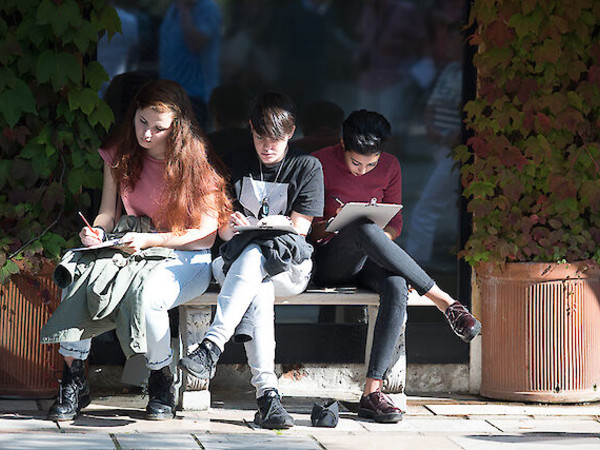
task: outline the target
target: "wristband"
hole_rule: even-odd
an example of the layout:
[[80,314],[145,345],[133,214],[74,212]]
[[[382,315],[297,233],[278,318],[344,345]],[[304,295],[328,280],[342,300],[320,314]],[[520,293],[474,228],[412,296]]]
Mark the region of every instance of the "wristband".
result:
[[99,232],[99,237],[101,241],[105,241],[106,239],[106,233],[103,227],[99,226],[94,226],[93,228],[98,230]]

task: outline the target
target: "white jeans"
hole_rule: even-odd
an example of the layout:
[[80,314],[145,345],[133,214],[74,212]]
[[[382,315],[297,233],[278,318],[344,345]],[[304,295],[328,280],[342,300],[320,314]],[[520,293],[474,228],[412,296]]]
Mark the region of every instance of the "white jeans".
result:
[[[175,251],[176,258],[167,260],[155,268],[148,275],[142,288],[143,303],[145,307],[147,349],[146,358],[147,367],[152,370],[157,370],[170,364],[172,360],[171,337],[169,322],[168,310],[180,305],[203,293],[207,288],[211,279],[211,257],[210,250],[198,251]],[[86,339],[81,341],[61,343],[59,351],[62,355],[84,360],[88,357],[91,346],[91,339]]]
[[253,339],[244,343],[249,365],[253,376],[251,382],[256,389],[257,398],[263,395],[264,391],[268,389],[277,388],[277,377],[274,372],[275,350],[274,319],[274,298],[296,295],[304,291],[310,279],[312,260],[308,259],[286,271],[272,277],[264,269],[265,259],[258,245],[250,243],[232,264],[225,276],[223,272],[223,258],[217,258],[213,263],[213,274],[222,287],[218,299],[215,318],[205,336],[222,350],[231,337],[251,303],[255,307]]

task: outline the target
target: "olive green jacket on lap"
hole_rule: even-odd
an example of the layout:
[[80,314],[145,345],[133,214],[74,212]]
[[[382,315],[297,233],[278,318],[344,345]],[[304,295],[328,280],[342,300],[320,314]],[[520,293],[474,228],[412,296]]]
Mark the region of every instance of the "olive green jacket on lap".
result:
[[158,247],[146,249],[130,255],[119,250],[110,248],[104,249],[67,252],[55,270],[53,279],[63,290],[62,302],[41,330],[41,343],[53,343],[77,341],[97,336],[104,332],[115,329],[125,356],[129,358],[138,353],[146,353],[146,334],[145,311],[142,296],[142,287],[145,279],[153,269],[167,259],[175,257],[174,250]]

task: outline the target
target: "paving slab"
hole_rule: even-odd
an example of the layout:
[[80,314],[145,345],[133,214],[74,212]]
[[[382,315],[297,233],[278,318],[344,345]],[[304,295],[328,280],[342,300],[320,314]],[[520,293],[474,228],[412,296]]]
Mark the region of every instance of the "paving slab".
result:
[[197,449],[201,448],[194,436],[188,433],[173,434],[171,433],[162,433],[158,434],[154,433],[133,433],[131,434],[115,434],[114,438],[118,443],[121,449],[125,450],[134,449],[154,449],[158,448],[185,449]]
[[444,436],[427,436],[417,433],[380,433],[375,436],[368,434],[334,434],[329,435],[318,432],[314,434],[316,439],[325,449],[330,450],[367,449],[385,449],[404,450],[427,449],[460,450],[461,446]]
[[271,435],[240,434],[230,435],[195,434],[196,439],[198,440],[204,449],[209,450],[242,449],[246,450],[272,448],[281,449],[322,450],[322,448],[316,440],[312,437],[300,436],[279,435],[275,434]]
[[430,417],[405,417],[403,420],[395,424],[385,424],[364,420],[359,421],[365,428],[366,430],[377,433],[395,431],[430,433],[493,433],[498,431],[495,427],[486,421],[478,419],[472,420],[464,418]]
[[51,433],[41,433],[33,432],[14,434],[3,434],[0,443],[0,448],[13,449],[55,449],[60,448],[64,449],[68,448],[101,450],[104,449],[115,449],[117,448],[108,433],[98,434],[66,433],[57,432]]
[[12,413],[26,411],[35,411],[39,410],[38,403],[34,400],[18,400],[0,399],[0,414],[5,412]]
[[0,432],[4,433],[9,432],[15,432],[47,430],[51,431],[54,430],[58,431],[59,429],[56,423],[42,418],[28,415],[18,414],[2,414],[0,417]]
[[449,439],[460,446],[463,450],[519,450],[562,449],[585,450],[598,450],[600,447],[600,438],[593,436],[581,435],[583,436],[575,436],[556,434],[533,433],[529,434],[514,434],[506,435],[502,434],[496,435],[449,436]]
[[600,436],[600,423],[592,419],[576,419],[569,417],[535,418],[516,419],[500,418],[491,418],[486,420],[504,433],[509,433],[538,432],[555,433],[559,432],[568,434],[581,433],[587,433],[591,434],[596,433]]
[[524,415],[571,416],[600,416],[600,405],[570,406],[572,405],[556,406],[539,405],[533,406],[497,404],[456,404],[452,405],[434,404],[428,404],[425,406],[437,415],[454,416],[481,415]]

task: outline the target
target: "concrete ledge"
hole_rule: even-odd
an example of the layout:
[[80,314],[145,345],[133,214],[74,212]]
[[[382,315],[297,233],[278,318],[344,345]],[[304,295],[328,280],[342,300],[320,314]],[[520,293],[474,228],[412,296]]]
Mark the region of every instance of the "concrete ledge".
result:
[[[347,305],[373,306],[379,304],[379,295],[371,291],[361,289],[349,288],[326,288],[322,289],[308,289],[301,294],[290,297],[280,297],[275,300],[275,305],[336,305],[349,306]],[[216,305],[218,296],[218,288],[211,286],[210,290],[186,303],[181,306],[203,306]],[[435,306],[433,302],[424,296],[420,296],[413,290],[409,291],[408,306]]]

